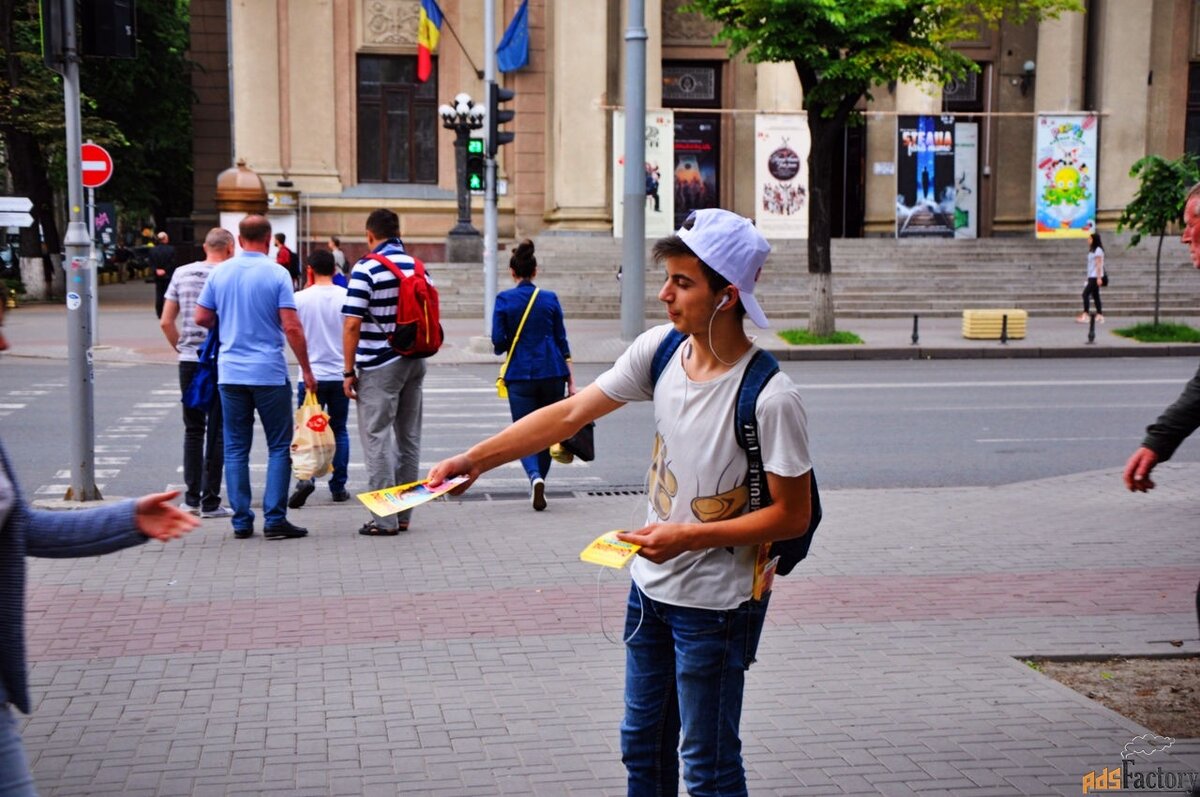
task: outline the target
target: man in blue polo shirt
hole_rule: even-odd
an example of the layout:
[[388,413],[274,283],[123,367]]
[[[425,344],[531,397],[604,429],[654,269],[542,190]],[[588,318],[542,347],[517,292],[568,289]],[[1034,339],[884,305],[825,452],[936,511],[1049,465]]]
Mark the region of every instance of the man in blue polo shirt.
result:
[[227,261],[209,277],[198,300],[194,318],[198,325],[212,329],[219,323],[220,347],[218,365],[218,383],[224,419],[225,472],[235,538],[244,539],[253,535],[254,513],[250,507],[249,455],[252,442],[255,410],[263,426],[269,450],[266,483],[263,496],[264,538],[305,537],[307,530],[289,523],[286,516],[292,430],[291,392],[284,349],[285,338],[298,360],[306,388],[315,391],[318,385],[309,363],[304,333],[296,312],[290,276],[267,257],[271,239],[271,225],[265,217],[253,213],[240,221],[238,242],[244,253]]

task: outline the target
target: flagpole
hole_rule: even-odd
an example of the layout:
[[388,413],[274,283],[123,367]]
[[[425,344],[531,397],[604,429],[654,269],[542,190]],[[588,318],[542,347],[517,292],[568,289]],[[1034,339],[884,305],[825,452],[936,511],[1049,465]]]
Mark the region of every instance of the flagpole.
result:
[[451,34],[457,43],[464,56],[468,61],[476,75],[480,78],[485,76],[474,63],[469,53],[462,43],[448,18],[443,13],[443,20]]
[[[492,315],[497,289],[498,214],[496,188],[496,159],[491,154],[494,149],[490,140],[485,148],[487,156],[485,160],[484,235],[483,259],[484,273],[483,336],[490,336],[492,331]],[[492,86],[495,82],[495,0],[484,0],[484,65],[485,96],[490,97]]]

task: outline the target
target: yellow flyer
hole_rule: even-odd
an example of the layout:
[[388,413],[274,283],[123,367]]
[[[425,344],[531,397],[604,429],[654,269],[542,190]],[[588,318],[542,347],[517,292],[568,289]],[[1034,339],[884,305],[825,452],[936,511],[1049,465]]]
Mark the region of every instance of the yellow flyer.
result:
[[620,531],[610,531],[597,538],[581,552],[580,557],[582,561],[619,569],[624,567],[640,548],[640,545],[624,542],[617,539],[616,535]]
[[383,516],[391,515],[418,506],[444,494],[466,481],[468,477],[460,476],[448,480],[440,484],[435,488],[431,488],[424,481],[396,486],[376,491],[361,493],[356,496],[373,513]]

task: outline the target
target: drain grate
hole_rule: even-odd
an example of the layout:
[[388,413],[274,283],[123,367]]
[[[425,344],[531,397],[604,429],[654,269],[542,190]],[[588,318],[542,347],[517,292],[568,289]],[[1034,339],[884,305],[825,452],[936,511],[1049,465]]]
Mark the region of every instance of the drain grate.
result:
[[624,497],[645,495],[645,490],[639,487],[635,488],[614,488],[599,490],[591,490],[577,494],[585,497]]

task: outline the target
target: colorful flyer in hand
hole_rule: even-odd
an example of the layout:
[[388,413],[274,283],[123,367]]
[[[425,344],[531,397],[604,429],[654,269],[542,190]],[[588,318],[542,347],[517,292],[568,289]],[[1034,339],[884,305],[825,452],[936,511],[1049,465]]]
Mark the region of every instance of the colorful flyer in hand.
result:
[[616,538],[617,531],[610,531],[597,538],[581,552],[580,557],[582,561],[619,569],[624,567],[642,546],[621,541]]
[[418,506],[444,494],[467,481],[467,476],[458,476],[443,482],[435,488],[430,488],[425,481],[396,486],[376,491],[357,494],[358,499],[370,510],[377,515],[385,516],[395,514]]

